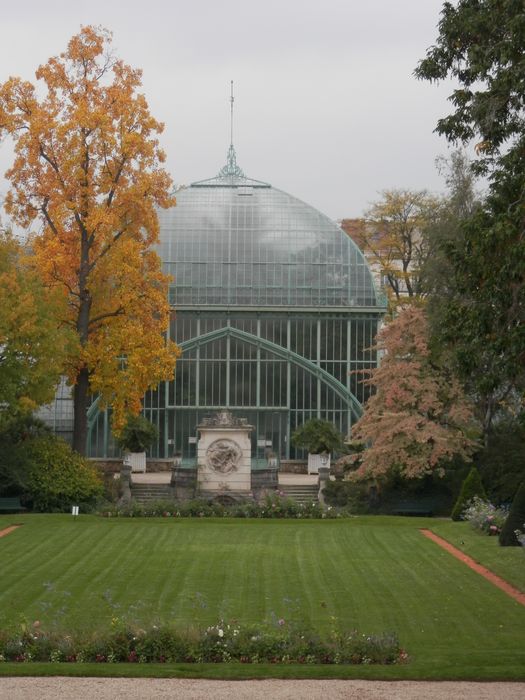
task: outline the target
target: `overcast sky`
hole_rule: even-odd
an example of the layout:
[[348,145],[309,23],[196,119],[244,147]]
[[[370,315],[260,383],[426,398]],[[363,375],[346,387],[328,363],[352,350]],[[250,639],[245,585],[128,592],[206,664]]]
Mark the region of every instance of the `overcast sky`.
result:
[[[29,0],[2,3],[0,54],[0,82],[13,74],[33,81],[36,66],[64,50],[70,37],[86,24],[102,25],[114,33],[114,53],[128,64],[143,69],[143,89],[155,117],[166,124],[161,139],[167,155],[167,167],[177,184],[213,177],[225,162],[230,136],[229,91],[232,78],[235,84],[234,140],[239,164],[247,176],[266,181],[296,196],[335,219],[360,216],[383,188],[443,190],[443,183],[435,167],[434,158],[449,151],[445,140],[433,133],[438,118],[448,113],[451,85],[434,86],[414,80],[413,70],[435,39],[442,0],[195,0],[80,0]],[[12,153],[8,142],[0,145],[0,173],[9,166]],[[0,182],[0,192],[4,194],[8,186],[5,180]]]

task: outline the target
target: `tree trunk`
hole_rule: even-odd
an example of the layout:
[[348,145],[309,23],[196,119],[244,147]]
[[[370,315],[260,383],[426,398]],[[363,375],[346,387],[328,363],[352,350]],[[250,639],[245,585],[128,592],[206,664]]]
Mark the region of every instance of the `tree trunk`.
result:
[[84,456],[87,450],[87,415],[89,395],[89,375],[87,367],[82,367],[78,374],[76,383],[74,387],[74,416],[73,439],[73,449]]

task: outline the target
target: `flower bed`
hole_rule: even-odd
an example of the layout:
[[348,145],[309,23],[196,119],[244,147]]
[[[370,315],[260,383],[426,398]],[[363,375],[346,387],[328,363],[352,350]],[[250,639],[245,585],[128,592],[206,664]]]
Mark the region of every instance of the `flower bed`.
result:
[[463,513],[462,518],[470,523],[473,528],[491,535],[497,535],[501,530],[509,512],[503,508],[498,508],[481,498],[476,496],[471,500]]
[[311,631],[301,630],[283,619],[258,626],[245,626],[234,622],[227,624],[222,621],[203,630],[182,632],[171,626],[153,626],[146,630],[123,625],[115,619],[109,632],[86,636],[45,631],[37,621],[32,626],[24,625],[16,632],[0,632],[0,661],[29,662],[168,663],[234,663],[323,664],[394,664],[407,662],[409,656],[400,646],[396,634],[373,635],[367,636],[354,631],[344,632],[333,629],[329,635],[323,637]]
[[121,507],[115,506],[105,509],[99,513],[105,517],[214,517],[253,518],[331,519],[351,515],[348,511],[330,507],[324,508],[316,501],[305,504],[300,504],[291,499],[278,494],[268,496],[261,502],[249,501],[232,505],[223,505],[219,503],[202,500],[194,500],[186,502],[159,501],[146,505],[133,502],[128,506]]

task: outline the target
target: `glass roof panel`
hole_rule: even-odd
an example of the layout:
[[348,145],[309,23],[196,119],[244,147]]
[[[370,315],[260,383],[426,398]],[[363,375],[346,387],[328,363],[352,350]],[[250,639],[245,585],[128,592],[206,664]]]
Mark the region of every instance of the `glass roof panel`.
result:
[[245,177],[219,177],[177,191],[177,207],[159,211],[160,231],[159,253],[169,274],[174,277],[174,285],[170,292],[170,301],[176,305],[232,305],[320,307],[325,306],[357,307],[382,305],[377,298],[372,276],[363,255],[355,244],[335,223],[314,208],[292,196],[268,185]]

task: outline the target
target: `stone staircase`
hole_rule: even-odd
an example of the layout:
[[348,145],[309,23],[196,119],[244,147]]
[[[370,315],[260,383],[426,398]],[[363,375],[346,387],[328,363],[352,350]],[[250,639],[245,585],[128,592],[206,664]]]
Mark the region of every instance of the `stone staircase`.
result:
[[316,484],[294,485],[288,484],[279,485],[279,491],[284,494],[284,498],[289,498],[294,500],[300,504],[306,504],[317,503],[318,500],[319,486]]
[[132,483],[131,486],[131,492],[132,500],[143,505],[147,505],[156,501],[172,500],[172,495],[170,487],[168,484],[133,483]]
[[[132,480],[131,487],[131,496],[133,501],[143,505],[147,505],[157,501],[173,500],[172,490],[168,483],[152,483]],[[306,504],[317,503],[318,499],[319,486],[315,483],[303,484],[284,484],[280,483],[278,488],[279,492],[283,494],[283,497],[292,499],[300,504]],[[217,494],[206,494],[201,494],[202,497],[210,497]]]

